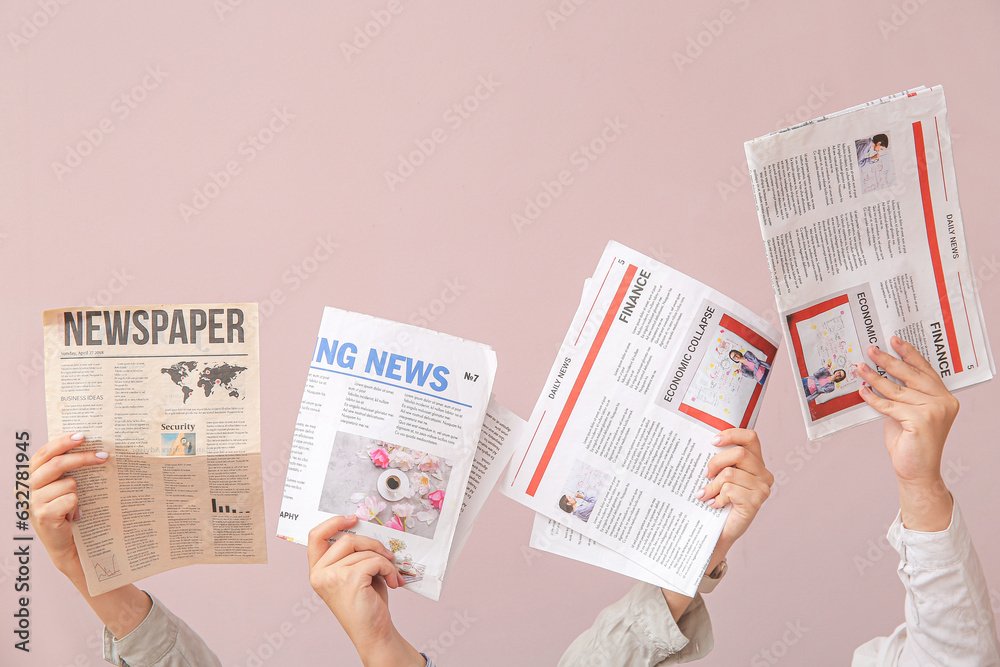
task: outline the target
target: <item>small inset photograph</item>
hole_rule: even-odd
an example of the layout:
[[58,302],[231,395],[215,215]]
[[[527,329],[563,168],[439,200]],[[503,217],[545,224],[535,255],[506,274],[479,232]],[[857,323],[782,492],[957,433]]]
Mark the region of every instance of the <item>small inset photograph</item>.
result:
[[707,330],[702,342],[704,355],[690,376],[691,380],[677,409],[683,414],[714,428],[723,429],[747,426],[755,410],[770,372],[777,349],[775,345],[746,325],[724,313],[715,329]]
[[360,520],[417,536],[433,539],[452,468],[452,461],[422,451],[346,432],[338,432],[335,437],[318,509],[331,514],[346,516],[356,514]]
[[194,432],[180,433],[161,433],[161,455],[166,456],[192,456],[196,454],[196,437]]
[[557,504],[561,510],[584,522],[588,522],[595,506],[610,478],[610,475],[577,459],[573,464],[562,494],[559,498]]
[[802,394],[806,401],[813,421],[863,402],[858,393],[863,381],[855,366],[866,363],[864,348],[860,338],[858,324],[847,295],[840,295],[788,316],[789,331],[800,377]]
[[894,167],[891,153],[889,151],[889,139],[887,133],[879,133],[869,137],[864,137],[855,141],[857,160],[860,172],[860,186],[862,194],[872,192],[895,185],[894,174]]

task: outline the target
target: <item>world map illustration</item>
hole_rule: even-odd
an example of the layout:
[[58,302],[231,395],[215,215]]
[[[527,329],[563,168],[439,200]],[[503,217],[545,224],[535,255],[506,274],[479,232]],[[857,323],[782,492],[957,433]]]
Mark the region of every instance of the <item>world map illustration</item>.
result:
[[212,365],[207,364],[199,371],[199,361],[183,361],[161,369],[162,374],[167,374],[175,385],[179,387],[183,395],[183,400],[185,404],[194,391],[191,386],[200,387],[204,392],[206,398],[210,397],[219,388],[229,396],[235,399],[242,398],[239,389],[233,385],[234,380],[247,368],[229,364],[225,362]]

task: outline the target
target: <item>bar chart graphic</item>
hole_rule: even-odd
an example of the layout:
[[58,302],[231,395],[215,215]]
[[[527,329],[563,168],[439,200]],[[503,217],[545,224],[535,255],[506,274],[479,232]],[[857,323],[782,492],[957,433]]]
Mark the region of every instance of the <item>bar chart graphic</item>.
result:
[[222,501],[215,498],[211,499],[213,513],[250,513],[249,510],[239,510],[237,507],[226,504]]

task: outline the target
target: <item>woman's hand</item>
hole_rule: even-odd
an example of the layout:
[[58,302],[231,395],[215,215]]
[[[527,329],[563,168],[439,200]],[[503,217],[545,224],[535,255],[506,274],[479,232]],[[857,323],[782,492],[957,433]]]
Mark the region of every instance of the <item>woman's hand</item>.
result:
[[309,577],[311,585],[332,611],[353,643],[365,665],[391,665],[423,667],[427,662],[397,631],[392,623],[388,608],[388,589],[401,587],[406,583],[392,561],[395,555],[375,539],[353,534],[343,534],[331,544],[327,541],[339,532],[353,527],[359,519],[353,515],[346,517],[332,517],[310,530],[308,541]]
[[33,527],[54,565],[75,584],[84,581],[84,575],[72,534],[72,522],[79,514],[76,480],[65,474],[84,467],[103,464],[108,458],[107,452],[72,452],[85,441],[83,434],[61,436],[52,440],[36,452],[29,461],[30,517]]

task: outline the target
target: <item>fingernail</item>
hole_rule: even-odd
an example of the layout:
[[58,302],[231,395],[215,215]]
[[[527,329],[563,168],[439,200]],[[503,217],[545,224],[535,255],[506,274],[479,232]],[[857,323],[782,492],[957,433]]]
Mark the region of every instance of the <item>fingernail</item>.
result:
[[721,441],[722,439],[721,435],[716,435],[710,442],[709,444],[715,446],[713,445],[718,445]]
[[104,460],[108,458],[109,456],[108,452],[102,451],[98,451],[93,454],[98,458]]
[[72,435],[70,439],[74,441],[79,441],[83,440],[85,436],[84,435],[83,433],[76,433]]
[[79,508],[78,508],[75,513],[74,516],[74,520],[80,520],[81,516],[81,513]]
[[694,496],[696,500],[700,500],[704,495],[705,493],[705,489],[703,488],[697,492]]

